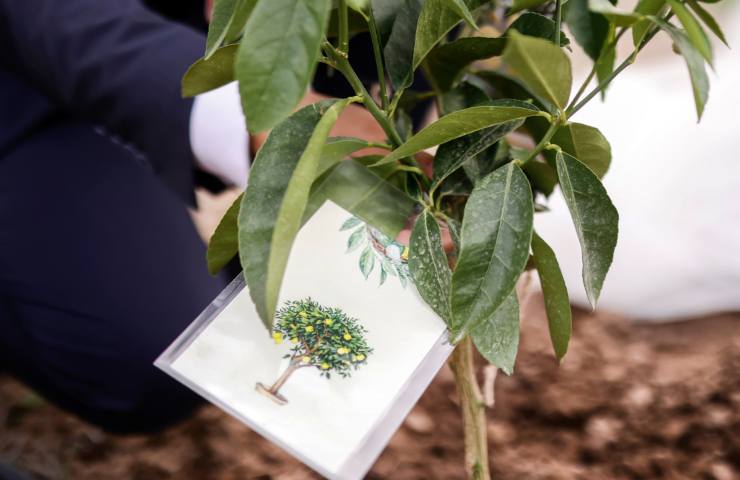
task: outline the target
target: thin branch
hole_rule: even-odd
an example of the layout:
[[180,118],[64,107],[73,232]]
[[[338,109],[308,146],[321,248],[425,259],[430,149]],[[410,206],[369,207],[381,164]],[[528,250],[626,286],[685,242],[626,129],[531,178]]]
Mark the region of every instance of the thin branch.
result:
[[372,44],[380,90],[381,105],[384,111],[388,112],[389,102],[388,94],[385,75],[384,64],[381,49],[380,37],[372,8],[369,8],[368,23]]
[[348,9],[346,0],[338,0],[338,18],[339,22],[338,43],[338,50],[346,56],[348,55],[349,45],[349,34]]

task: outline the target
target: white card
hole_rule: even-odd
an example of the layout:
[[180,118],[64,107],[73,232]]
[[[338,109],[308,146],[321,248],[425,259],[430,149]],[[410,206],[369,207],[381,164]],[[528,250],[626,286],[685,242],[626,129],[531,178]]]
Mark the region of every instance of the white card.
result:
[[[327,308],[336,308],[365,327],[364,339],[373,352],[364,357],[340,350],[352,367],[348,379],[332,373],[329,379],[320,374],[329,364],[296,368],[273,396],[267,391],[295,359],[285,358],[297,344],[286,338],[278,344],[263,327],[240,274],[155,362],[157,366],[281,447],[324,476],[334,479],[360,479],[373,464],[397,428],[442,366],[452,350],[444,323],[421,299],[409,280],[404,288],[402,281],[408,273],[403,248],[363,224],[339,231],[352,214],[327,201],[301,230],[291,252],[277,308],[291,301],[310,299]],[[358,264],[364,251],[366,267],[374,265],[367,279]],[[357,249],[348,253],[348,239],[353,234]],[[381,261],[386,272],[384,284],[380,285]]]

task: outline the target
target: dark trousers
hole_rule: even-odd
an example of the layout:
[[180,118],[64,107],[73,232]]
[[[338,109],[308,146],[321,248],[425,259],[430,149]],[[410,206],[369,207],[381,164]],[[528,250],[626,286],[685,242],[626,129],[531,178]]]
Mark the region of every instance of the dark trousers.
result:
[[205,247],[194,228],[184,204],[126,149],[97,133],[88,125],[64,120],[37,133],[0,158],[0,365],[55,403],[85,419],[112,431],[145,431],[159,428],[188,415],[199,402],[196,396],[152,366],[153,360],[225,286],[224,279],[208,276],[205,263]]

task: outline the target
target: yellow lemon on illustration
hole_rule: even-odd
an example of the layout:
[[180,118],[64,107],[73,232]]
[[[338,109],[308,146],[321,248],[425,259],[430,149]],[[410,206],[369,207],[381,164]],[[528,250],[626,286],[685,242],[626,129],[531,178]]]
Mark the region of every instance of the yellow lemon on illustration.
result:
[[310,357],[308,356],[304,356],[301,358],[301,362],[305,364],[309,363],[310,361]]
[[331,326],[333,324],[333,320],[329,318],[327,318],[324,320],[324,324],[328,326]]
[[283,340],[283,336],[282,333],[278,332],[274,332],[272,335],[272,337],[276,344],[281,344]]
[[326,370],[330,368],[330,365],[328,363],[324,362],[321,365],[321,369]]
[[314,327],[310,325],[305,328],[306,332],[309,332],[310,333],[314,331]]
[[344,339],[348,341],[352,339],[352,337],[349,333],[345,333],[343,337]]
[[307,319],[308,315],[305,311],[301,311],[297,314],[300,316],[305,319],[306,317]]
[[357,360],[360,361],[364,360],[365,359],[365,355],[361,354],[358,354],[356,357]]
[[293,343],[298,343],[298,338],[294,337],[289,340]]

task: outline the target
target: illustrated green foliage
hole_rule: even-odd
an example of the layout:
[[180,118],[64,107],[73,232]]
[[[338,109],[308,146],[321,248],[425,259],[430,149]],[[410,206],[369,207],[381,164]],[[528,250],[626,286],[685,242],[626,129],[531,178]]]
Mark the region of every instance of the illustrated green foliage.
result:
[[[611,145],[597,127],[573,121],[581,107],[605,92],[613,80],[639,57],[641,50],[659,33],[667,34],[687,65],[697,113],[700,118],[710,92],[706,67],[714,58],[707,31],[726,42],[719,24],[697,0],[640,0],[632,11],[608,0],[516,0],[511,4],[481,0],[218,0],[216,4],[204,56],[183,77],[183,93],[191,97],[237,79],[250,132],[272,130],[253,162],[248,189],[229,210],[209,243],[208,268],[214,273],[238,254],[256,308],[269,331],[297,341],[291,355],[297,356],[317,338],[340,339],[325,351],[308,355],[310,365],[329,365],[324,371],[348,372],[368,350],[359,331],[346,346],[338,325],[353,322],[308,300],[275,310],[291,245],[302,225],[328,200],[354,215],[341,227],[347,234],[347,250],[357,258],[359,272],[368,278],[412,280],[424,301],[447,323],[453,343],[470,336],[479,353],[507,373],[513,372],[519,340],[519,307],[514,286],[525,271],[535,268],[541,281],[555,357],[562,359],[569,345],[572,321],[567,289],[555,253],[533,229],[535,211],[546,210],[547,197],[560,193],[568,206],[581,248],[584,287],[592,306],[597,303],[616,248],[619,217],[601,181],[613,160]],[[355,137],[329,137],[329,132],[348,103],[361,102],[388,136],[383,144]],[[347,80],[355,95],[349,98],[319,102],[293,113],[308,86],[318,61]],[[378,75],[378,94],[373,97],[352,68],[349,58],[373,54]],[[410,110],[426,99],[434,99],[440,118],[417,129],[410,122]],[[581,48],[594,64],[591,71],[575,89],[570,57]],[[349,51],[349,37],[356,32],[369,32],[373,52]],[[435,159],[428,177],[416,155],[436,146]],[[394,241],[403,228],[412,228],[408,250]],[[392,245],[402,262],[404,275],[384,254]],[[634,48],[624,59],[617,54],[620,41]],[[360,157],[358,152],[370,146],[387,151]],[[328,311],[334,316],[334,325],[321,324]],[[423,74],[430,89],[413,84]],[[566,23],[570,39],[562,32]]]
[[367,331],[356,319],[350,317],[339,308],[328,308],[309,298],[301,300],[286,302],[276,313],[276,319],[272,332],[273,339],[278,345],[286,341],[290,346],[290,353],[286,356],[300,366],[309,366],[316,367],[322,375],[328,378],[334,373],[342,377],[349,377],[352,371],[366,364],[373,350],[368,344],[365,338]]

